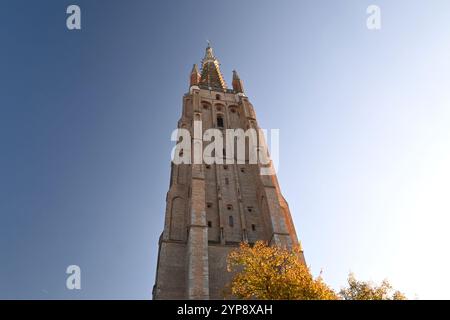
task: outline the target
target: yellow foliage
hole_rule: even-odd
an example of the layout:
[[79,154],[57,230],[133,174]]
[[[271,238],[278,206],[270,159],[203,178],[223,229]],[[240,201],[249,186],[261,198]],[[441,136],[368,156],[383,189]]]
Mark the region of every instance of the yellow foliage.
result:
[[227,264],[227,271],[233,273],[233,278],[228,288],[229,293],[232,297],[240,299],[279,300],[334,300],[338,299],[349,300],[403,300],[407,298],[399,291],[395,291],[389,282],[385,280],[378,286],[369,282],[359,281],[350,273],[348,280],[348,287],[344,288],[337,294],[328,286],[324,283],[321,277],[314,278],[308,267],[303,264],[298,249],[290,250],[274,246],[268,246],[265,242],[260,241],[251,246],[247,243],[242,243],[239,248],[229,253]]
[[265,243],[260,241],[251,246],[246,243],[241,243],[240,248],[231,252],[228,257],[227,270],[234,273],[230,287],[232,296],[241,299],[282,300],[333,300],[338,298],[335,292],[324,283],[320,277],[314,278],[310,272],[309,268],[303,264],[299,257],[299,252],[296,250],[290,250],[274,246],[269,246]]

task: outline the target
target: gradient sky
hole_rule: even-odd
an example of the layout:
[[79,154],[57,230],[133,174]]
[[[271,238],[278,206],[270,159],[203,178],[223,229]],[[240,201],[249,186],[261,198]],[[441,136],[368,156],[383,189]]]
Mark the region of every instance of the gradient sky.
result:
[[[280,128],[280,185],[290,207],[308,264],[316,276],[322,269],[325,280],[337,289],[345,284],[349,270],[365,281],[388,279],[411,298],[449,298],[450,186],[450,1],[446,0],[345,0],[145,1],[55,0],[43,1],[1,0],[0,11],[0,298],[71,299],[149,299],[154,281],[158,238],[162,230],[170,171],[171,134],[181,114],[182,95],[187,91],[190,68],[202,59],[207,39],[211,40],[227,83],[231,83],[231,69],[238,69],[263,129]],[[65,286],[67,265],[78,264],[82,271],[82,291],[68,291]],[[372,3],[382,7],[382,30],[373,32],[366,29],[366,9]],[[66,7],[77,3],[82,9],[82,31],[66,30]]]

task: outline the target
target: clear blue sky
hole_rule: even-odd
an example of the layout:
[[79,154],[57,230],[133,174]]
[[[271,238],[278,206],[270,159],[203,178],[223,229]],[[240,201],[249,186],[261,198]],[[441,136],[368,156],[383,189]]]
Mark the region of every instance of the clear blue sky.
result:
[[[405,0],[215,1],[102,1],[98,0],[48,1],[2,0],[0,10],[0,298],[127,298],[150,299],[157,257],[157,242],[162,229],[170,170],[171,133],[180,117],[182,96],[187,91],[189,71],[202,58],[207,39],[211,40],[228,84],[231,80],[231,70],[237,68],[263,128],[280,128],[281,146],[279,180],[301,238],[308,263],[316,276],[322,268],[325,280],[338,290],[351,270],[361,279],[380,281],[386,277],[411,298],[449,298],[450,188],[450,1]],[[78,4],[82,10],[82,31],[67,31],[65,24],[67,5]],[[67,265],[76,264],[82,268],[82,291],[68,291],[65,287]],[[366,7],[372,3],[382,7],[382,29],[376,32],[366,29]]]

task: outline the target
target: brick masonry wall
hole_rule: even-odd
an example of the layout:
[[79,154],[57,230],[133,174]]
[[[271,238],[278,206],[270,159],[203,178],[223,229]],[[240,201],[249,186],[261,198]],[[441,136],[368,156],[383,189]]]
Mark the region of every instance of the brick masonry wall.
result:
[[[158,263],[154,294],[154,299],[224,299],[224,287],[232,277],[226,270],[226,261],[228,253],[242,241],[247,240],[252,243],[261,240],[287,246],[298,246],[297,237],[288,206],[281,194],[276,177],[260,176],[258,165],[243,164],[213,165],[172,165],[171,184],[167,197],[166,219],[158,256]],[[193,120],[201,120],[203,131],[217,127],[217,115],[223,118],[224,128],[241,128],[246,131],[249,127],[258,128],[254,110],[247,98],[231,93],[218,92],[201,89],[196,89],[184,96],[182,116],[177,127],[189,129],[193,138]],[[204,141],[203,148],[210,144]]]

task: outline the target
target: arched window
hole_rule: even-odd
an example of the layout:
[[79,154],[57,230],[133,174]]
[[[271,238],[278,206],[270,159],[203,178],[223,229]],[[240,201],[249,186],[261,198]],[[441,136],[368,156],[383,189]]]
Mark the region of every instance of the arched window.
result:
[[224,122],[223,117],[222,115],[218,115],[217,118],[217,127],[222,128],[224,127]]
[[221,100],[221,98],[220,94],[217,94],[216,96],[216,100]]
[[202,103],[203,109],[208,110],[211,106],[211,104],[205,101],[202,101]]
[[234,223],[233,216],[229,216],[229,226],[232,227],[234,226]]

